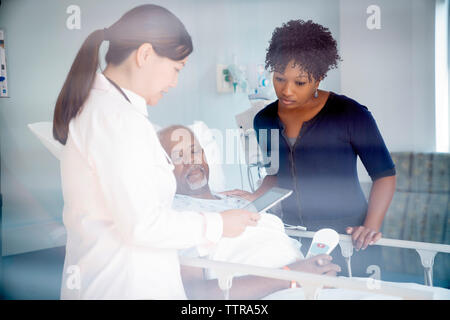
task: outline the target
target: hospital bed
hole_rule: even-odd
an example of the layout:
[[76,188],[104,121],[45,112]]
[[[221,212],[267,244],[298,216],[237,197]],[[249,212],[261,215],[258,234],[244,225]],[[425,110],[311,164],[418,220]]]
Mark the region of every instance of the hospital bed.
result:
[[[339,244],[341,252],[347,263],[349,277],[332,277],[295,271],[260,267],[234,263],[220,262],[202,258],[179,257],[182,265],[214,270],[217,276],[218,284],[224,294],[224,298],[228,299],[234,276],[238,274],[245,274],[284,280],[295,280],[301,285],[301,291],[296,293],[291,290],[282,294],[268,295],[272,298],[279,297],[283,299],[318,299],[323,288],[328,287],[348,290],[342,291],[331,289],[324,295],[325,299],[339,299],[342,294],[365,299],[446,299],[450,299],[450,290],[432,286],[432,273],[434,257],[439,252],[450,254],[450,245],[427,243],[383,238],[373,245],[412,249],[416,250],[424,268],[426,286],[414,283],[400,283],[381,281],[375,277],[361,278],[352,278],[351,273],[351,257],[353,253],[353,247],[350,235],[340,235]],[[285,230],[288,235],[300,238],[310,238],[314,237],[314,232],[294,230]]]
[[[334,290],[321,288],[328,287],[367,293],[366,298],[373,299],[377,297],[411,299],[450,299],[450,290],[437,287],[433,287],[433,265],[435,255],[440,252],[446,254],[450,253],[450,245],[381,238],[375,245],[411,249],[415,249],[424,269],[425,281],[426,286],[412,283],[399,283],[382,281],[371,277],[365,278],[353,278],[351,272],[351,259],[353,252],[353,247],[350,236],[341,234],[339,244],[341,252],[347,263],[348,277],[332,277],[300,272],[270,268],[259,267],[242,264],[214,261],[203,258],[180,257],[180,263],[183,265],[208,269],[213,269],[217,275],[219,287],[223,290],[225,299],[229,298],[229,291],[232,286],[233,278],[236,274],[245,274],[285,280],[296,280],[301,286],[301,294],[289,294],[280,297],[299,299],[297,298],[314,299],[319,298],[321,290]],[[58,160],[63,146],[52,137],[52,122],[40,122],[28,125],[30,129]],[[191,127],[197,136],[204,135],[198,138],[200,143],[205,150],[206,156],[219,156],[220,151],[214,144],[213,138],[206,125],[201,122],[196,122]],[[218,189],[224,186],[223,173],[220,173],[218,165],[221,161],[215,161],[211,171],[213,179],[217,181],[210,181]],[[287,229],[286,233],[291,236],[299,238],[313,238],[314,232]],[[63,226],[59,226],[50,234],[55,236],[55,241],[63,241]]]

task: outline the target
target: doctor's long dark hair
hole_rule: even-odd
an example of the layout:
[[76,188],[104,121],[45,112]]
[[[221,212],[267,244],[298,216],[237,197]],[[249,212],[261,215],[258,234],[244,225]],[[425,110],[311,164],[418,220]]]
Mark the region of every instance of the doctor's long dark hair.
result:
[[182,60],[193,51],[192,41],[182,22],[173,14],[163,7],[148,4],[136,7],[123,15],[120,19],[107,29],[96,30],[89,35],[78,52],[56,102],[53,123],[53,137],[65,145],[67,141],[69,122],[80,113],[83,105],[87,98],[92,87],[99,64],[99,50],[101,43],[105,40],[110,42],[109,48],[105,58],[107,64],[120,65],[130,54],[144,43],[150,43],[158,56],[166,57],[175,61]]

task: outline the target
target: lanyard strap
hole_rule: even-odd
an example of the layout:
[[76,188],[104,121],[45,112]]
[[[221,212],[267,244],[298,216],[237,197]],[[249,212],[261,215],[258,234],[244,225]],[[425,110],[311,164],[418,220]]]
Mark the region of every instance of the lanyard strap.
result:
[[131,103],[131,102],[127,96],[123,91],[117,84],[107,77],[105,76],[106,79],[120,92],[129,103]]
[[[105,76],[106,79],[120,92],[129,103],[131,103],[131,102],[127,96],[123,91],[117,84],[107,77]],[[171,159],[167,154],[163,148],[163,151],[168,162],[172,167],[173,165],[173,163]]]
[[[112,80],[105,76],[106,79],[120,92],[129,103],[131,103],[131,102],[127,96],[119,86],[114,82]],[[164,154],[168,162],[172,167],[173,165],[173,163],[171,159],[165,151],[163,148],[163,150]]]

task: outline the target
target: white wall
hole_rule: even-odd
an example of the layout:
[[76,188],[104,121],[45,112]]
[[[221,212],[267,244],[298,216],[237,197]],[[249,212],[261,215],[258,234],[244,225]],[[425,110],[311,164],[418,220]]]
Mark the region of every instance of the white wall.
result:
[[[426,0],[340,0],[340,40],[342,61],[340,69],[342,93],[351,97],[368,107],[374,116],[390,151],[404,151],[433,152],[435,147],[434,72],[434,1]],[[366,25],[367,18],[371,15],[366,12],[369,5],[378,5],[381,11],[381,29],[369,30]],[[359,162],[360,179],[365,180],[370,179]]]
[[[5,29],[6,37],[10,99],[0,99],[1,188],[4,197],[3,216],[3,254],[11,254],[47,247],[52,240],[48,230],[60,223],[63,204],[60,187],[59,164],[31,133],[26,126],[28,123],[51,120],[56,99],[77,51],[88,34],[94,30],[109,26],[128,10],[147,1],[91,0],[19,0],[3,0],[0,9],[0,28]],[[339,40],[339,2],[334,0],[307,1],[303,0],[277,0],[157,0],[151,3],[160,4],[172,11],[182,20],[193,39],[194,50],[185,69],[181,72],[178,86],[174,89],[155,107],[149,107],[150,120],[163,125],[178,123],[189,124],[198,119],[205,121],[209,126],[223,131],[228,128],[236,128],[234,116],[250,106],[244,94],[217,94],[215,83],[215,67],[217,63],[232,64],[232,54],[236,53],[239,63],[246,64],[252,62],[264,63],[265,51],[274,28],[293,18],[312,19],[329,27],[335,37]],[[66,8],[73,3],[81,7],[81,30],[67,30],[66,25]],[[240,187],[239,166],[229,164],[226,168],[227,188]],[[338,71],[333,71],[322,86],[326,89],[340,91],[340,80]],[[53,236],[57,237],[59,233],[57,228]]]
[[[222,130],[235,127],[234,115],[250,107],[244,94],[218,94],[215,90],[215,64],[231,64],[233,53],[237,54],[239,63],[264,62],[265,51],[273,29],[292,18],[310,19],[329,27],[338,42],[343,60],[338,70],[332,70],[320,87],[350,96],[370,108],[390,150],[434,151],[434,0],[340,0],[307,1],[303,0],[158,0],[152,2],[161,4],[179,16],[192,36],[195,49],[180,77],[179,85],[166,96],[157,107],[149,107],[151,120],[165,126],[172,123],[191,124],[196,118],[205,121],[210,127]],[[0,99],[1,189],[4,197],[3,216],[3,254],[12,254],[56,245],[60,230],[52,227],[60,223],[63,203],[60,188],[59,164],[26,127],[28,123],[51,120],[55,101],[75,55],[82,42],[92,30],[109,26],[127,10],[146,1],[68,0],[3,0],[0,9],[0,26],[6,33],[10,99]],[[82,11],[82,30],[68,30],[65,26],[67,6],[77,3]],[[381,9],[381,30],[370,31],[366,27],[366,7],[377,3]],[[231,165],[226,168],[229,188],[240,187],[239,168]]]

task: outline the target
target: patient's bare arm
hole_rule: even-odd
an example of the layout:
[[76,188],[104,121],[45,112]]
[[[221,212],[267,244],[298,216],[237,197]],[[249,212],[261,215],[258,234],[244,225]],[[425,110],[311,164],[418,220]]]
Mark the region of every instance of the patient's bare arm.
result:
[[[233,278],[233,284],[231,289],[229,298],[238,300],[253,299],[259,299],[272,293],[280,290],[290,288],[290,281],[274,279],[256,276],[242,276]],[[216,279],[204,280],[202,269],[193,267],[181,266],[181,273],[184,286],[187,295],[189,299],[224,299],[224,294],[220,289]],[[331,257],[327,255],[320,255],[309,259],[301,260],[289,265],[290,270],[335,276],[340,270],[339,266],[331,263]]]
[[308,259],[299,260],[296,262],[289,265],[289,268],[296,271],[307,272],[311,273],[327,275],[332,276],[336,276],[337,272],[342,271],[338,265],[331,263],[332,259],[330,255],[323,254],[312,257]]
[[371,245],[378,241],[382,236],[380,230],[385,216],[395,192],[396,180],[395,175],[376,179],[373,183],[369,198],[367,215],[363,225],[361,226],[349,226],[346,230],[347,234],[351,234],[352,236],[353,245],[356,250],[362,249],[362,250],[366,249],[368,245]]
[[275,175],[269,175],[265,176],[261,185],[253,194],[254,196],[254,198],[256,198],[267,192],[268,190],[277,185],[277,176]]
[[[230,299],[242,300],[249,299],[258,299],[276,291],[288,288],[290,283],[289,281],[252,276],[233,277],[232,287],[230,290]],[[219,288],[217,279],[205,280],[203,278],[203,272],[201,268],[181,266],[181,272],[183,283],[188,299],[198,299],[205,300],[209,299],[216,300],[224,299],[224,292]]]

